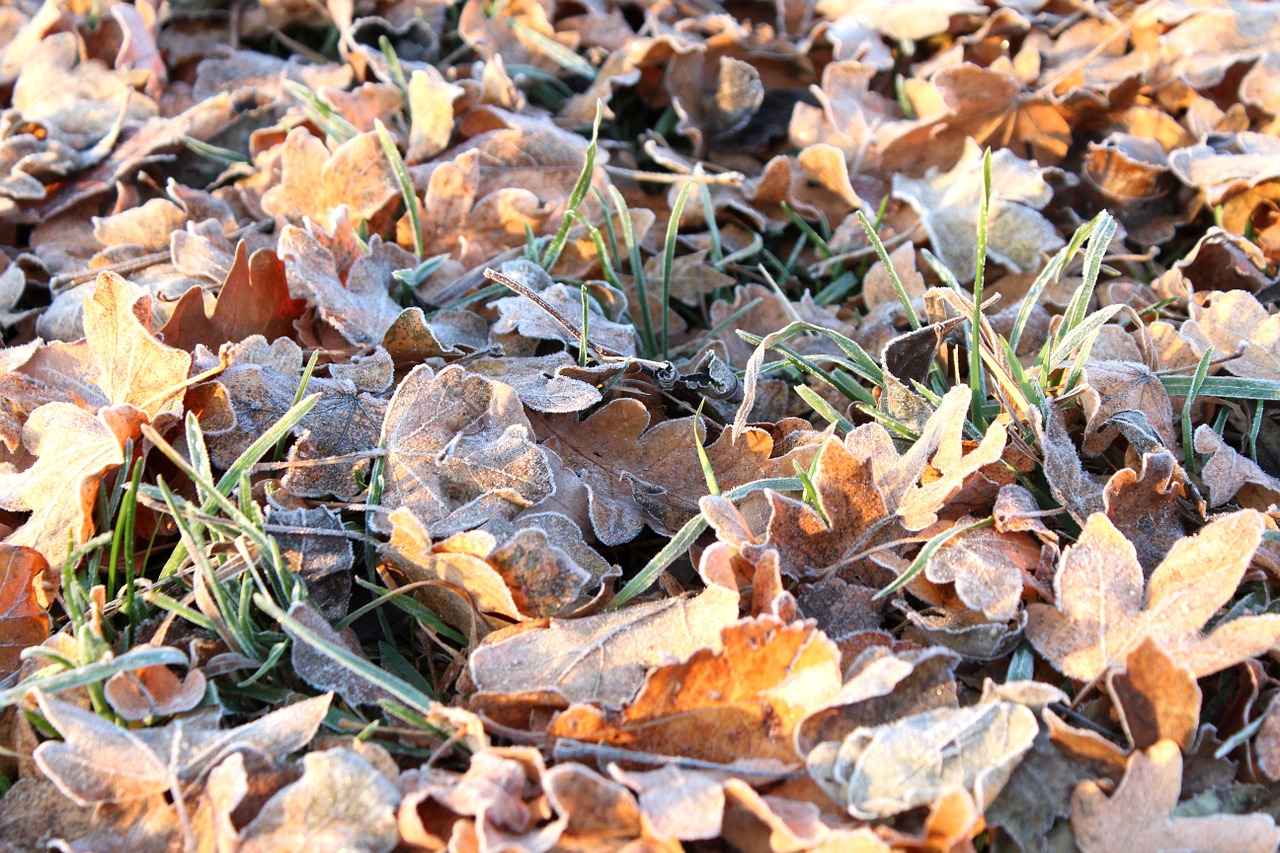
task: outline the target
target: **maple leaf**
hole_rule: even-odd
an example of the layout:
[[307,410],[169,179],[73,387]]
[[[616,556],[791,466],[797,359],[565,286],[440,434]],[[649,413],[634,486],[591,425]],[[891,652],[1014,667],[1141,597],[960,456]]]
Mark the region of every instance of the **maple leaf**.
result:
[[[963,154],[954,167],[946,173],[932,168],[924,178],[916,179],[897,174],[893,176],[893,194],[909,203],[920,216],[937,255],[962,283],[973,280],[977,221],[983,191],[982,164],[983,154],[977,143],[967,138]],[[1003,149],[992,154],[992,185],[989,219],[988,256],[1017,272],[1034,270],[1039,264],[1042,254],[1062,247],[1064,243],[1053,225],[1038,212],[1049,203],[1053,193],[1038,167]]]
[[1196,818],[1174,817],[1173,812],[1178,800],[1182,782],[1183,761],[1178,745],[1163,739],[1145,751],[1136,752],[1130,757],[1124,778],[1109,799],[1095,782],[1082,783],[1072,796],[1072,827],[1077,845],[1085,853],[1142,849],[1218,851],[1236,853],[1272,851],[1280,842],[1280,833],[1271,817],[1263,814],[1241,815],[1218,815]]
[[1200,629],[1232,597],[1261,539],[1263,524],[1259,514],[1247,509],[1215,520],[1194,537],[1179,540],[1152,574],[1144,589],[1143,574],[1134,547],[1103,514],[1091,515],[1078,542],[1066,550],[1054,581],[1055,605],[1034,604],[1029,607],[1028,639],[1054,666],[1070,677],[1089,681],[1120,662],[1147,637],[1154,639],[1199,677],[1217,672],[1262,652],[1280,642],[1280,615],[1244,616],[1224,623],[1205,635]]

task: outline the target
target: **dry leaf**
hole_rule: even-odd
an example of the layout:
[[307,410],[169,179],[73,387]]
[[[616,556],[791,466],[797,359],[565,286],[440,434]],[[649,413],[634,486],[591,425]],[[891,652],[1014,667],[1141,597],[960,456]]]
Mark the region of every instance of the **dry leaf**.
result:
[[1242,816],[1217,815],[1199,818],[1177,818],[1171,814],[1178,800],[1182,775],[1182,757],[1176,744],[1166,740],[1130,757],[1124,779],[1109,799],[1095,782],[1085,782],[1077,788],[1072,798],[1072,825],[1077,845],[1086,853],[1143,849],[1220,851],[1236,853],[1272,851],[1280,841],[1280,834],[1271,818],[1261,814]]
[[[950,171],[943,173],[934,169],[922,180],[893,175],[893,194],[908,202],[920,215],[936,254],[961,282],[973,280],[978,212],[983,191],[982,150],[976,142],[967,139],[963,155]],[[1056,230],[1039,212],[1051,199],[1052,191],[1039,168],[1001,149],[992,155],[992,194],[989,219],[988,256],[1018,272],[1032,270],[1038,266],[1042,253],[1054,251],[1065,244]]]
[[21,653],[25,648],[38,645],[49,636],[50,618],[39,602],[45,597],[37,588],[49,566],[40,553],[29,548],[0,545],[0,560],[4,560],[0,573],[0,679],[6,678],[19,667]]
[[609,743],[644,752],[678,754],[724,764],[739,760],[793,763],[797,758],[790,736],[800,719],[832,698],[839,688],[839,653],[834,644],[814,628],[798,623],[786,627],[776,617],[760,616],[723,629],[720,648],[698,650],[682,662],[650,670],[639,693],[619,712],[608,712],[583,704],[573,705],[554,719],[549,734],[581,741]]
[[1155,641],[1148,637],[1130,653],[1126,660],[1124,672],[1113,670],[1107,675],[1107,688],[1120,712],[1126,735],[1135,750],[1146,750],[1162,740],[1172,741],[1184,752],[1190,749],[1199,724],[1202,693],[1192,672],[1163,651]]
[[304,754],[302,777],[273,796],[240,833],[241,843],[237,850],[260,852],[305,848],[387,853],[400,841],[394,813],[401,797],[395,786],[355,753],[343,748]]
[[681,661],[700,648],[719,649],[721,630],[738,618],[738,593],[714,585],[693,598],[674,598],[578,619],[554,620],[547,626],[488,641],[470,655],[469,671],[475,694],[470,701],[474,706],[500,705],[505,696],[550,691],[565,704],[590,702],[606,708],[622,708],[642,685],[647,669],[673,658]]
[[[435,375],[425,364],[414,369],[398,386],[385,415],[381,440],[387,451],[383,506],[389,509],[407,505],[433,535],[445,535],[476,525],[493,516],[510,517],[551,494],[553,487],[548,460],[529,437],[529,426],[516,393],[510,387],[450,366]],[[387,532],[390,525],[375,515],[375,528]]]
[[1034,713],[1024,705],[996,700],[965,708],[944,708],[910,716],[893,723],[855,730],[841,742],[825,742],[814,748],[807,758],[810,776],[853,816],[867,820],[886,817],[936,801],[944,792],[958,786],[971,793],[981,809],[993,800],[1007,782],[1024,754],[1030,749],[1039,729]]
[[1214,521],[1193,538],[1181,539],[1153,572],[1144,592],[1143,574],[1133,546],[1103,514],[1091,515],[1078,543],[1066,549],[1054,581],[1055,605],[1033,604],[1028,608],[1030,620],[1026,633],[1035,648],[1068,677],[1089,681],[1125,659],[1144,639],[1151,638],[1198,677],[1211,674],[1260,653],[1280,642],[1280,616],[1240,616],[1202,635],[1202,627],[1232,597],[1262,536],[1262,518],[1254,511],[1241,511]]

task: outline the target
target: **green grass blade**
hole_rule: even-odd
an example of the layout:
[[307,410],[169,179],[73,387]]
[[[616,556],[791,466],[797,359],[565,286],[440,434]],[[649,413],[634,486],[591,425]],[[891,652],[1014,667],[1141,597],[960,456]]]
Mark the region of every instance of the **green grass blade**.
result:
[[595,116],[591,136],[585,155],[583,167],[571,192],[559,228],[538,263],[549,272],[554,266],[564,248],[573,220],[585,198],[593,180],[598,144],[598,137],[602,116],[602,102],[597,99]]
[[[683,554],[709,525],[704,516],[700,514],[684,525],[633,579],[626,584],[604,609],[611,610],[618,608],[648,588],[664,570]],[[754,491],[770,488],[779,491],[800,491],[804,485],[796,478],[775,478],[750,482],[724,493],[724,497],[730,500],[737,500]]]
[[1192,473],[1196,472],[1191,413],[1196,398],[1200,393],[1212,359],[1214,348],[1210,345],[1202,355],[1198,364],[1183,405],[1181,415],[1181,422],[1184,463],[1187,471]]
[[893,265],[888,252],[883,242],[878,235],[874,226],[862,210],[855,213],[858,222],[863,229],[876,252],[903,307],[912,329],[917,331],[923,325],[907,292],[899,275]]
[[384,153],[395,175],[410,220],[416,259],[421,263],[425,257],[425,249],[421,227],[421,216],[415,190],[403,158],[389,132],[380,119],[375,119],[375,130]]

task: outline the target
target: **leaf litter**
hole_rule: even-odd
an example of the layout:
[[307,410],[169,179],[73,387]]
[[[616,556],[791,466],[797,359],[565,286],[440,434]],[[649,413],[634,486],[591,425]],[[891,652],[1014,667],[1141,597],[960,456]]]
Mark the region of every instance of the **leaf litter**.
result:
[[770,6],[390,0],[215,5],[20,0],[0,11],[0,565],[0,848],[7,850],[590,850],[1275,850],[1280,812],[1280,657],[1280,127],[1274,9],[1263,3],[822,2]]

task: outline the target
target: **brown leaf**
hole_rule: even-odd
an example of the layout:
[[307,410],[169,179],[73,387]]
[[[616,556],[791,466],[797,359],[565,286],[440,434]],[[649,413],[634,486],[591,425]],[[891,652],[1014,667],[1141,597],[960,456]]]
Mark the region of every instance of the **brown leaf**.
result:
[[[345,667],[285,628],[285,632],[292,639],[291,654],[292,671],[315,689],[335,691],[351,705],[371,705],[391,697],[384,689]],[[355,632],[350,627],[338,633],[313,607],[301,602],[294,602],[289,609],[289,615],[320,638],[358,658],[363,657]]]
[[[975,223],[982,194],[982,151],[977,143],[968,138],[961,160],[949,171],[942,174],[934,168],[924,179],[912,179],[899,174],[893,175],[893,194],[908,202],[921,217],[936,254],[961,282],[973,280],[976,245]],[[1002,149],[992,156],[992,191],[988,253],[990,258],[1016,271],[1028,271],[1038,267],[1042,254],[1062,247],[1064,242],[1052,225],[1039,212],[1051,199],[1052,191],[1038,168]]]
[[[659,532],[672,533],[697,512],[697,500],[708,492],[697,454],[693,418],[681,418],[650,426],[650,414],[644,404],[630,398],[611,401],[580,423],[571,418],[545,418],[538,423],[539,433],[546,437],[546,447],[556,452],[589,489],[591,523],[601,542],[607,545],[623,544],[637,536],[646,522]],[[764,477],[789,475],[794,471],[792,460],[805,464],[813,449],[800,447],[781,457],[773,457],[774,441],[766,431],[752,428],[744,431],[735,445],[728,429],[705,450],[722,491]],[[582,434],[602,437],[595,444],[583,444]]]
[[1256,512],[1246,510],[1223,517],[1206,526],[1196,537],[1180,540],[1152,574],[1144,592],[1143,574],[1133,545],[1101,513],[1091,516],[1077,544],[1065,550],[1054,584],[1056,605],[1030,604],[1027,634],[1033,645],[1058,669],[1073,679],[1091,680],[1122,660],[1148,636],[1199,677],[1211,674],[1267,650],[1280,640],[1280,616],[1244,616],[1227,622],[1205,636],[1200,630],[1234,593],[1261,538],[1262,520]]
[[1083,402],[1087,418],[1082,449],[1090,455],[1099,455],[1115,440],[1118,430],[1107,423],[1116,413],[1127,410],[1140,411],[1159,435],[1165,447],[1176,448],[1173,426],[1173,411],[1169,396],[1157,376],[1144,366],[1129,362],[1090,360],[1084,370],[1084,380],[1088,388],[1084,392]]
[[950,540],[934,554],[925,566],[925,576],[934,583],[954,583],[956,595],[971,609],[980,611],[994,621],[1013,619],[1019,607],[1026,579],[1031,577],[1041,560],[1043,546],[1028,536],[1002,533],[991,529],[977,529]]
[[215,351],[223,342],[236,342],[255,334],[261,334],[269,341],[279,337],[290,337],[294,332],[294,322],[301,316],[305,302],[291,298],[286,278],[284,265],[272,251],[262,248],[249,257],[245,242],[241,241],[236,248],[233,263],[224,281],[211,314],[206,314],[204,293],[201,288],[192,288],[185,293],[175,306],[169,319],[159,333],[168,345],[189,351],[202,344]]
[[499,702],[505,696],[542,691],[552,693],[565,703],[590,702],[609,708],[621,708],[641,686],[648,668],[674,658],[681,661],[700,648],[719,649],[721,629],[737,620],[739,594],[714,585],[693,598],[672,598],[578,619],[552,620],[548,626],[489,641],[477,648],[470,657],[469,670],[475,693],[469,700],[474,707]]
[[1182,469],[1168,450],[1142,454],[1141,471],[1124,468],[1113,474],[1104,488],[1103,499],[1106,514],[1120,531],[1135,547],[1139,561],[1146,573],[1150,573],[1185,534],[1182,518],[1189,484]]
[[303,755],[303,776],[272,797],[240,833],[241,845],[236,849],[250,853],[307,848],[388,853],[400,841],[394,811],[401,797],[395,786],[353,751],[339,748]]
[[305,216],[327,228],[333,227],[332,211],[340,205],[347,205],[352,218],[365,221],[373,219],[399,194],[393,172],[375,132],[360,133],[331,152],[304,127],[295,127],[284,141],[280,185],[266,192],[262,200],[263,210],[279,219],[300,222]]
[[1121,721],[1129,741],[1135,750],[1147,750],[1162,740],[1172,741],[1184,752],[1190,749],[1198,728],[1202,695],[1193,673],[1162,650],[1149,636],[1128,655],[1123,672],[1112,670],[1107,677],[1107,688],[1121,713]]
[[1200,424],[1194,434],[1194,445],[1197,452],[1212,455],[1201,471],[1202,479],[1209,490],[1210,506],[1218,508],[1234,498],[1240,505],[1264,511],[1270,506],[1280,500],[1280,479],[1267,474],[1257,463],[1235,451],[1209,424]]
[[39,602],[42,596],[37,592],[36,586],[50,567],[39,552],[29,548],[0,544],[0,560],[4,561],[0,573],[0,680],[18,669],[21,653],[25,648],[38,645],[49,636],[50,618]]
[[650,670],[639,693],[619,712],[609,712],[584,704],[573,705],[555,718],[548,732],[553,736],[589,742],[605,742],[630,749],[661,754],[680,754],[720,763],[769,760],[791,765],[797,758],[791,737],[795,726],[807,713],[825,704],[839,690],[839,653],[834,644],[814,628],[798,622],[786,627],[774,616],[743,620],[721,631],[722,648],[698,650],[682,662]]
[[1182,757],[1176,744],[1166,740],[1131,756],[1124,779],[1109,799],[1095,782],[1083,782],[1072,796],[1072,826],[1077,844],[1084,853],[1139,850],[1182,850],[1219,851],[1236,853],[1272,851],[1280,841],[1280,834],[1271,818],[1261,814],[1242,816],[1218,815],[1200,818],[1175,818],[1172,813],[1178,800],[1182,774]]
[[1024,705],[999,700],[964,708],[943,708],[910,716],[892,723],[855,730],[841,742],[824,742],[811,751],[807,760],[811,777],[853,816],[867,820],[891,816],[912,808],[929,804],[957,786],[971,793],[981,809],[991,802],[1003,787],[1034,740],[1039,728],[1034,713]]
[[25,471],[17,471],[7,462],[0,469],[0,506],[15,512],[32,512],[28,520],[4,540],[8,545],[33,547],[52,565],[60,565],[71,547],[86,543],[94,529],[93,508],[96,502],[100,478],[123,463],[123,444],[145,420],[145,414],[130,406],[102,410],[97,416],[69,403],[53,402],[34,411],[23,428],[23,444],[37,461]]
[[104,690],[107,700],[122,719],[129,721],[141,721],[153,717],[180,714],[194,709],[205,696],[206,678],[199,669],[191,669],[181,680],[166,666],[157,665],[115,674],[107,681]]
[[1241,290],[1210,294],[1206,307],[1192,306],[1192,318],[1183,323],[1180,331],[1184,339],[1201,354],[1212,344],[1216,354],[1233,355],[1239,351],[1241,356],[1224,363],[1224,369],[1236,376],[1258,379],[1273,379],[1280,371],[1280,315],[1268,312],[1251,293]]
[[[553,488],[548,460],[530,438],[529,425],[517,395],[509,386],[469,373],[458,367],[447,367],[436,375],[425,364],[414,369],[398,386],[386,412],[381,437],[387,452],[383,504],[388,510],[403,506],[411,508],[432,535],[447,535],[478,524],[492,516],[510,517],[551,494]],[[387,532],[390,528],[385,519],[375,516],[374,528]]]
[[142,410],[152,419],[181,399],[185,390],[183,385],[191,368],[191,357],[186,353],[160,343],[151,330],[151,299],[138,288],[114,273],[101,273],[93,294],[84,304],[85,337],[94,360],[100,371],[93,381],[102,391],[110,404],[128,403]]
[[814,580],[833,574],[869,586],[881,586],[893,579],[891,573],[868,560],[863,553],[899,538],[903,532],[899,519],[887,511],[884,498],[874,478],[871,461],[859,461],[838,439],[829,438],[822,445],[816,461],[817,468],[813,481],[822,515],[810,505],[768,490],[771,513],[764,545],[754,547],[776,549],[780,555],[782,573],[805,580]]

